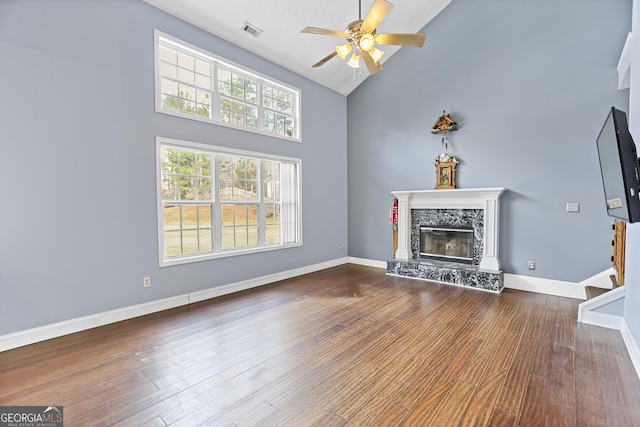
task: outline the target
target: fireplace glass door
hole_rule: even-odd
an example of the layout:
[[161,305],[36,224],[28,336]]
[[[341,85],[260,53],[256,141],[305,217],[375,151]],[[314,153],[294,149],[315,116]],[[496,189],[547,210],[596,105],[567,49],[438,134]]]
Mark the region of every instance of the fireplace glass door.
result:
[[474,250],[474,238],[473,229],[439,228],[422,226],[420,229],[420,258],[436,259],[467,263],[472,263]]

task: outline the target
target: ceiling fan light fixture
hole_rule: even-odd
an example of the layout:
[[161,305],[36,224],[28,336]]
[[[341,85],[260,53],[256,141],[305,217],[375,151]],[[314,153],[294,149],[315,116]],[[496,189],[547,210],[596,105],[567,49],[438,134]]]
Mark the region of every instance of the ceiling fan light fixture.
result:
[[352,48],[351,44],[346,43],[348,44],[338,45],[336,47],[336,51],[339,57],[344,60],[349,53],[351,52]]
[[368,51],[374,48],[375,41],[374,36],[370,33],[368,33],[361,36],[359,43],[360,48],[364,51]]
[[380,59],[381,59],[385,52],[376,48],[377,47],[373,47],[373,48],[369,50],[369,53],[374,62],[374,63],[378,63]]
[[356,53],[353,53],[347,63],[348,66],[352,68],[360,68],[360,54]]

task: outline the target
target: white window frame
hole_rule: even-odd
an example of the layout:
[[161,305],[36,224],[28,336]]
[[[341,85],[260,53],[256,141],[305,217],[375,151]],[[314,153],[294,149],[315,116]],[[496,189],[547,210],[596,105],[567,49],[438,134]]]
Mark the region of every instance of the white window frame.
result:
[[[302,246],[302,240],[301,159],[235,149],[162,137],[156,137],[156,167],[157,201],[158,249],[160,267],[175,265],[234,256],[289,248]],[[281,243],[267,245],[261,237],[255,247],[221,250],[221,231],[222,227],[221,210],[221,205],[235,202],[221,201],[219,195],[219,188],[217,158],[218,154],[247,157],[254,159],[270,161],[278,161],[292,166],[288,168],[281,168],[281,177],[280,182],[282,187],[281,202],[281,218],[280,229]],[[212,155],[212,193],[213,252],[200,254],[165,257],[164,204],[180,204],[170,200],[162,200],[162,151],[164,147],[204,152]],[[259,205],[258,212],[264,212],[264,206],[272,203],[264,200],[262,193],[263,181],[260,173],[258,179],[259,196],[257,201],[234,203],[239,204],[247,203]],[[259,215],[259,237],[264,235],[264,223]],[[202,201],[187,201],[188,204],[198,204]]]
[[[245,67],[241,66],[221,57],[161,32],[154,29],[154,64],[155,86],[155,112],[205,122],[295,142],[302,142],[301,105],[301,90]],[[211,118],[194,115],[162,107],[162,101],[159,50],[161,44],[165,45],[211,64]],[[258,129],[254,129],[240,125],[222,121],[220,117],[220,94],[218,90],[217,72],[219,68],[226,69],[249,78],[257,80]],[[277,134],[266,130],[264,124],[265,111],[275,111],[264,106],[262,102],[262,82],[268,85],[279,89],[292,95],[292,110],[293,132],[292,136]],[[277,115],[283,113],[276,111]]]

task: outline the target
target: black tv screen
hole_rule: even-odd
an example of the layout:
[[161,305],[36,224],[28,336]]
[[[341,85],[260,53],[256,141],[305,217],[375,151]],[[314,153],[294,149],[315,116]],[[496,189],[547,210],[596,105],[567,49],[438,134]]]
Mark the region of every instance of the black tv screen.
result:
[[636,147],[629,131],[626,113],[612,107],[597,139],[597,147],[608,215],[629,222],[640,222],[640,198],[639,194],[640,188],[639,165]]

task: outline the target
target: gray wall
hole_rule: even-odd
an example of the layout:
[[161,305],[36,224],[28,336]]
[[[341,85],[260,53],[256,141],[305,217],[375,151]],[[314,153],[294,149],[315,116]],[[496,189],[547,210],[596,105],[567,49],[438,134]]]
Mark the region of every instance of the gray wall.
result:
[[[626,247],[625,280],[625,302],[624,319],[635,341],[637,352],[640,339],[640,295],[640,223],[627,224]],[[636,42],[632,44],[631,51],[632,68],[636,71],[631,73],[630,90],[630,97],[628,115],[630,131],[633,137],[637,148],[640,148],[640,72],[640,44],[637,39],[640,32],[640,0],[633,0],[633,30]]]
[[[67,0],[1,0],[0,5],[0,79],[3,83],[0,116],[2,205],[0,227],[0,335],[297,268],[343,257],[347,254],[346,98],[206,33],[137,0],[89,1]],[[158,268],[156,207],[155,136],[162,136],[235,148],[303,158],[303,247],[163,268]],[[296,143],[154,113],[153,28],[302,89],[303,144]],[[151,276],[152,286],[145,290],[142,285],[143,276]]]
[[[440,138],[429,130],[445,108],[461,127],[450,136],[449,150],[462,160],[457,169],[457,187],[506,187],[509,191],[503,196],[500,246],[502,265],[507,273],[578,282],[611,267],[611,220],[605,212],[595,140],[612,105],[626,110],[628,91],[618,91],[616,66],[631,22],[631,0],[482,0],[455,0],[422,30],[428,34],[423,49],[402,48],[385,66],[385,71],[369,79],[348,97],[349,255],[384,261],[392,256],[391,228],[387,222],[392,190],[433,189],[436,182],[432,160],[444,150]],[[580,213],[565,213],[566,202],[580,202]],[[536,271],[527,270],[528,260],[536,261]]]

